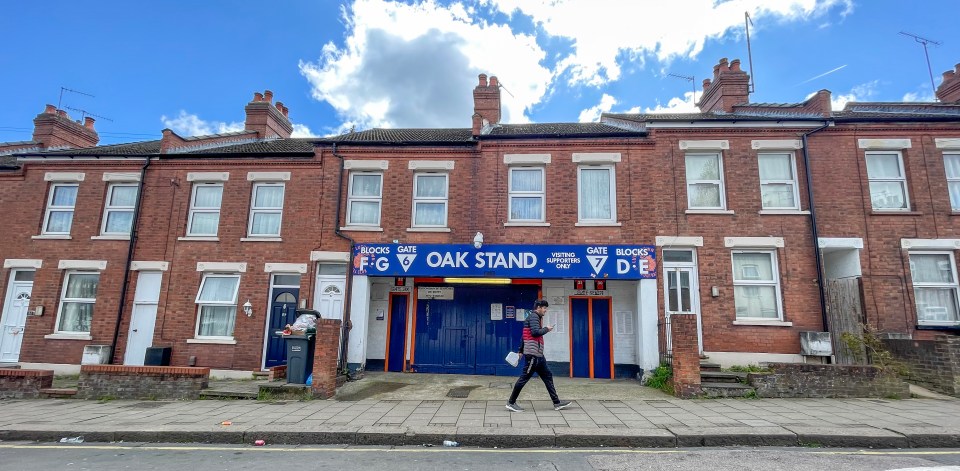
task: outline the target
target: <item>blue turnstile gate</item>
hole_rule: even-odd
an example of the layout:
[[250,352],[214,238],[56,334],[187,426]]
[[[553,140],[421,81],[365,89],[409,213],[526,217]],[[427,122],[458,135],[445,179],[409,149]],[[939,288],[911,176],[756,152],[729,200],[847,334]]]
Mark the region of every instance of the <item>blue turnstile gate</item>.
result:
[[573,297],[571,301],[571,328],[570,332],[572,340],[571,367],[573,377],[596,378],[613,378],[613,358],[611,322],[611,302],[609,298],[581,298]]

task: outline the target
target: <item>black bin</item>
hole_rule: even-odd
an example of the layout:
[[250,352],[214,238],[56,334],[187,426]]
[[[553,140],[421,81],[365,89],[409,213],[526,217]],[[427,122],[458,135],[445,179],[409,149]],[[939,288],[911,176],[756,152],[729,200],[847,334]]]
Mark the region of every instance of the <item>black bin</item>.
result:
[[172,347],[150,347],[146,349],[144,364],[146,366],[170,366],[170,360]]
[[308,334],[306,335],[283,335],[286,345],[287,369],[286,375],[288,384],[306,384],[307,377],[312,373],[314,358],[315,334]]

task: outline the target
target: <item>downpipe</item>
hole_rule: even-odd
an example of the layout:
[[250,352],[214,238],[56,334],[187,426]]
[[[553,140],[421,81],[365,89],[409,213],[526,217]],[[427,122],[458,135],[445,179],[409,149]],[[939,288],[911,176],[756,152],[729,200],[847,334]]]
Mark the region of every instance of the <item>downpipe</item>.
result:
[[[353,281],[354,277],[352,268],[352,264],[348,263],[346,277],[343,321],[341,327],[341,341],[339,356],[341,363],[338,367],[339,371],[344,373],[349,377],[349,370],[347,358],[350,334],[352,326],[351,320],[352,302],[351,298]],[[352,258],[356,243],[354,239],[342,233],[340,229],[341,212],[343,188],[343,177],[345,169],[345,162],[343,156],[338,153],[337,147],[337,143],[333,143],[333,155],[339,159],[339,170],[337,194],[337,201],[335,227],[335,234],[340,237],[350,242],[349,257]]]

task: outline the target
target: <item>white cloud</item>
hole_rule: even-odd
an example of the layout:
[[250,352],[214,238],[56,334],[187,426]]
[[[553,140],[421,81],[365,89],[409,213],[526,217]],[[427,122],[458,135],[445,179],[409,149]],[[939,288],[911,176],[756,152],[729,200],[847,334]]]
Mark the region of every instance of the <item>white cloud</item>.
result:
[[551,72],[540,64],[546,54],[533,37],[513,32],[509,26],[493,24],[477,18],[460,4],[442,6],[430,0],[409,5],[381,0],[356,0],[351,6],[342,8],[347,34],[344,46],[326,43],[318,62],[300,61],[300,71],[311,84],[314,98],[325,101],[334,107],[344,121],[354,123],[360,128],[375,127],[470,127],[473,108],[470,92],[477,84],[478,73],[495,74],[509,93],[502,93],[503,122],[526,123],[525,112],[541,100],[551,79]]
[[694,93],[692,91],[684,94],[684,97],[674,97],[669,100],[666,106],[659,103],[653,108],[646,108],[644,112],[647,113],[700,113],[699,109],[692,100]]
[[192,136],[216,134],[239,131],[244,129],[244,122],[233,122],[207,121],[200,119],[196,114],[189,114],[184,110],[180,110],[179,115],[173,118],[169,118],[165,115],[161,115],[161,121],[165,127],[170,129],[179,135],[187,137]]
[[914,91],[905,93],[903,96],[902,101],[907,102],[932,102],[936,101],[936,97],[934,93],[932,93],[930,87],[922,84]]
[[603,94],[599,103],[595,106],[582,110],[579,116],[579,122],[595,122],[599,121],[600,115],[605,112],[609,112],[613,106],[619,102],[615,97],[607,94]]
[[293,123],[293,130],[291,134],[291,138],[299,138],[318,137],[312,133],[308,126],[303,124],[297,124]]
[[852,11],[852,0],[698,0],[655,2],[638,2],[634,0],[607,1],[600,7],[595,0],[557,0],[549,2],[532,2],[525,0],[486,0],[505,13],[527,15],[549,35],[572,40],[573,52],[558,62],[555,75],[569,71],[569,83],[598,85],[619,79],[623,57],[642,61],[644,56],[654,56],[662,62],[678,57],[695,58],[702,50],[706,41],[723,38],[729,34],[740,35],[744,24],[744,13],[748,11],[756,26],[750,30],[759,35],[774,22],[817,19],[836,6],[844,7],[841,17]]
[[[832,110],[842,110],[848,102],[869,101],[872,97],[876,95],[878,90],[879,80],[873,80],[873,81],[858,85],[852,88],[849,93],[837,95],[831,97],[831,106]],[[805,98],[808,99],[817,93],[813,92]]]

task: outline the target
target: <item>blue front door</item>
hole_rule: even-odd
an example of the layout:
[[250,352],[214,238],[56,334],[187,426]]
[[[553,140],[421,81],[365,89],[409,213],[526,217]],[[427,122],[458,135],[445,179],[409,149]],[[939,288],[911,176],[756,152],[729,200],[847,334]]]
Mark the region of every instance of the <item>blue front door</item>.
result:
[[408,296],[404,294],[400,295],[391,295],[390,300],[389,337],[387,352],[388,357],[387,362],[387,371],[399,372],[404,370],[405,348]]
[[417,299],[416,306],[413,367],[417,372],[462,374],[515,375],[519,373],[519,367],[512,367],[504,361],[505,354],[520,347],[522,335],[522,311],[531,309],[540,288],[534,285],[478,286],[455,284],[453,300],[427,299]]
[[571,329],[570,333],[572,340],[571,363],[572,377],[599,378],[613,378],[613,370],[611,318],[611,303],[609,298],[571,298]]
[[265,363],[265,368],[286,364],[286,347],[283,339],[277,332],[282,331],[287,324],[292,324],[296,319],[296,311],[299,288],[274,288],[270,309],[270,317],[268,327],[268,339]]

